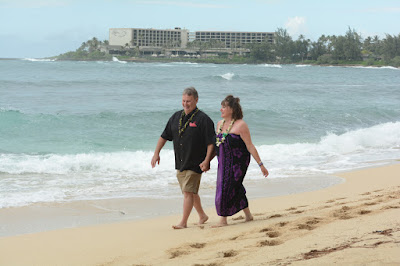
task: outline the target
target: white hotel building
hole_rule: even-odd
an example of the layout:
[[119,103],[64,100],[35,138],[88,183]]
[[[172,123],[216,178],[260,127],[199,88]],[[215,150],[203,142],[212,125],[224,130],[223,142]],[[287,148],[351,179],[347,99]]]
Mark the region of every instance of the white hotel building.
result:
[[190,32],[186,29],[177,28],[173,29],[167,29],[163,30],[159,29],[129,28],[113,28],[109,29],[109,42],[110,50],[124,48],[137,48],[146,50],[171,49],[175,49],[176,50],[189,48],[189,44],[194,41],[201,42],[207,42],[218,41],[221,47],[220,48],[228,50],[239,48],[244,48],[246,44],[266,42],[274,43],[274,32],[244,32],[222,31],[202,31]]

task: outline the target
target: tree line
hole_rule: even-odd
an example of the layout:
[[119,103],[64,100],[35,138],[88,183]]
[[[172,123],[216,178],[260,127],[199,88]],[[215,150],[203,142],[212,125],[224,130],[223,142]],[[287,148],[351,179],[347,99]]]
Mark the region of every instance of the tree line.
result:
[[[296,63],[301,62],[306,63],[329,64],[353,64],[376,65],[389,65],[400,67],[400,34],[396,35],[385,34],[385,38],[381,39],[378,36],[370,37],[363,39],[359,33],[349,27],[345,35],[320,36],[317,41],[312,41],[301,34],[295,41],[289,34],[286,29],[280,28],[276,29],[273,44],[267,41],[259,43],[255,43],[249,44],[241,48],[248,48],[251,54],[242,56],[235,55],[231,61],[237,62],[254,63],[260,62],[287,63]],[[108,53],[107,49],[109,44],[107,40],[101,41],[95,37],[83,43],[75,52],[68,52],[55,57],[61,60],[111,60],[112,56]],[[211,49],[220,48],[224,48],[224,43],[217,40],[206,42],[194,41],[188,44],[188,48]],[[140,55],[137,48],[131,49],[127,43],[126,47],[120,47],[126,56],[135,56]]]
[[112,56],[107,53],[107,47],[109,44],[108,40],[101,41],[94,37],[87,41],[82,43],[79,48],[75,51],[71,51],[60,55],[55,58],[62,60],[111,60]]
[[394,35],[386,34],[385,38],[381,39],[377,36],[364,38],[353,29],[349,27],[345,35],[320,36],[317,41],[313,41],[306,39],[304,35],[300,35],[297,40],[293,40],[286,29],[278,28],[275,33],[275,39],[274,43],[263,42],[249,45],[250,55],[256,61],[287,63],[302,62],[315,62],[321,64],[350,64],[363,61],[367,65],[385,64],[388,65],[400,66],[400,34]]

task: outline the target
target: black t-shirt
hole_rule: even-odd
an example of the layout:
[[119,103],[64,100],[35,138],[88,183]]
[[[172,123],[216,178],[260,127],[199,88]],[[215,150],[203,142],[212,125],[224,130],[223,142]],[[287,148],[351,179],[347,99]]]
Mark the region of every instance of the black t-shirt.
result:
[[[199,164],[204,161],[207,153],[207,145],[215,143],[215,137],[214,124],[210,117],[200,110],[195,115],[181,135],[179,133],[179,123],[183,110],[181,110],[173,114],[170,118],[161,137],[165,139],[173,142],[175,157],[175,169],[182,171],[187,170],[191,170],[202,174]],[[197,108],[189,114],[183,117],[182,122],[182,128],[188,120],[197,109]]]

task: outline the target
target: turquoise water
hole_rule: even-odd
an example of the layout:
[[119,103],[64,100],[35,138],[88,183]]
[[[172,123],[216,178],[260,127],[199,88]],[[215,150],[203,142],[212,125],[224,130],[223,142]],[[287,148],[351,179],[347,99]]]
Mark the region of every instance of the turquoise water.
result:
[[[64,62],[28,59],[0,61],[0,195],[0,207],[21,206],[37,202],[45,202],[124,197],[176,197],[176,184],[172,146],[169,142],[162,152],[160,166],[151,169],[150,162],[157,140],[171,114],[181,108],[181,94],[184,88],[194,85],[199,93],[199,108],[208,113],[215,123],[220,119],[220,102],[228,93],[240,97],[245,119],[251,130],[253,141],[271,173],[270,178],[292,178],[296,176],[320,175],[374,165],[400,158],[400,68],[327,67],[292,65],[228,65],[177,63],[78,62]],[[212,161],[212,170],[203,176],[203,186],[214,186],[216,162]],[[247,178],[251,180],[263,179],[254,162],[250,166]]]

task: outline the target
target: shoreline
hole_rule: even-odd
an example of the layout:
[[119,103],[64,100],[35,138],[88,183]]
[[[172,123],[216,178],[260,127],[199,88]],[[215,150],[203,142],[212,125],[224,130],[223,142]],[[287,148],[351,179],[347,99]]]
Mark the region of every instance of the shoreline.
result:
[[245,222],[241,212],[228,219],[230,226],[219,228],[210,228],[219,218],[206,207],[210,220],[203,226],[194,225],[197,218],[194,212],[189,219],[189,228],[184,230],[173,230],[169,227],[178,221],[180,215],[163,216],[139,221],[128,221],[111,224],[106,224],[0,238],[0,248],[4,255],[0,256],[0,264],[9,265],[105,265],[149,264],[154,265],[191,265],[195,263],[202,265],[263,265],[296,263],[296,265],[324,265],[338,263],[342,265],[375,265],[379,264],[396,265],[400,263],[399,251],[400,246],[400,185],[400,163],[336,174],[347,181],[323,189],[295,194],[250,200],[250,207],[255,219],[251,222]]
[[[393,66],[389,65],[375,65],[353,64],[325,64],[309,63],[297,62],[291,63],[269,62],[226,62],[228,61],[221,62],[210,60],[203,60],[199,61],[193,60],[177,60],[173,59],[169,60],[170,59],[164,60],[156,60],[144,58],[130,58],[126,59],[122,59],[118,61],[137,63],[186,63],[209,64],[228,64],[251,65],[259,65],[268,64],[275,65],[273,64],[282,65],[306,65],[313,66],[336,67],[352,67],[379,68],[392,67],[396,69],[400,69],[400,67]],[[46,57],[44,58],[33,58],[31,59],[44,60],[65,61],[90,62],[102,61],[107,62],[111,62],[114,60],[104,59],[58,59],[54,57]],[[24,60],[27,58],[0,58],[0,60]]]
[[[126,221],[139,221],[169,215],[181,215],[182,196],[177,189],[177,194],[169,198],[147,198],[143,197],[129,198],[116,198],[92,200],[78,200],[67,202],[48,202],[36,203],[26,206],[0,208],[0,237],[13,236],[86,226],[93,226],[101,224],[113,224]],[[342,183],[343,179],[333,175],[328,175],[324,176],[316,176],[289,178],[264,179],[260,180],[245,180],[244,185],[247,191],[247,196],[249,200],[274,197],[301,193],[319,190]],[[200,194],[203,207],[215,212],[214,201],[215,186],[200,186]]]

